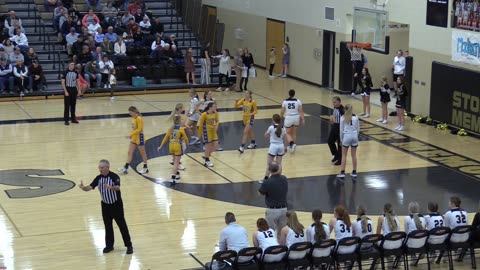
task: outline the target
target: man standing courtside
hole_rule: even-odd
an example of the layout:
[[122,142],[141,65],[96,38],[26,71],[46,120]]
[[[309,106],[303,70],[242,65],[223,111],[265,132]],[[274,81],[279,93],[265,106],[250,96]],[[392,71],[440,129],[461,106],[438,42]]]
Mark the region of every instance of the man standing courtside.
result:
[[110,171],[110,164],[108,160],[100,160],[98,167],[100,172],[100,174],[94,179],[90,185],[84,186],[83,180],[79,186],[81,190],[88,191],[92,190],[98,187],[101,197],[102,214],[105,228],[105,239],[106,245],[102,253],[108,253],[114,250],[114,238],[113,221],[114,219],[121,232],[124,243],[127,248],[126,254],[133,254],[133,248],[127,224],[124,215],[123,202],[121,197],[120,184],[120,179],[118,175]]
[[332,98],[333,108],[333,113],[330,117],[331,127],[328,139],[328,145],[333,156],[332,162],[336,165],[341,165],[342,153],[342,148],[340,140],[340,119],[344,112],[344,108],[341,102],[340,97],[336,96]]
[[288,185],[287,178],[281,174],[280,166],[275,161],[269,164],[270,177],[266,180],[264,180],[259,190],[259,193],[265,196],[265,201],[267,208],[265,215],[268,224],[271,229],[276,230],[277,234],[277,239],[279,238],[281,230],[287,223],[286,215],[287,211],[287,201]]
[[79,122],[77,121],[75,112],[76,110],[76,101],[78,93],[79,84],[78,83],[78,75],[75,69],[75,62],[70,62],[67,70],[65,70],[62,74],[61,84],[64,91],[64,117],[65,125],[69,125],[70,115],[72,123],[78,124]]

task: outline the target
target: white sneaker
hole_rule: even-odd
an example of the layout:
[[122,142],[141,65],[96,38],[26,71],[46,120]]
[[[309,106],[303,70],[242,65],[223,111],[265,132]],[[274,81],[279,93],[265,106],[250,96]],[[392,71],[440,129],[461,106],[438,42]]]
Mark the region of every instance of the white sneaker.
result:
[[258,183],[263,184],[264,180],[262,179],[263,180],[259,180]]
[[144,167],[138,172],[141,174],[145,174],[149,172],[148,168]]
[[24,91],[23,93],[22,91],[20,94],[20,97],[24,97],[25,95]]
[[104,89],[107,89],[107,84],[104,84]]
[[272,79],[276,76],[270,75],[269,74],[269,78]]
[[169,163],[170,165],[174,165],[174,161],[172,159]]
[[353,91],[351,94],[351,96],[355,96],[356,95]]
[[367,114],[365,113],[361,113],[357,116],[365,116]]
[[180,174],[176,174],[175,177],[176,182],[177,181],[181,179],[181,178]]
[[403,126],[401,126],[396,130],[401,131],[405,130],[405,127]]
[[192,137],[192,141],[188,144],[190,145],[194,145],[200,140],[198,138],[194,137]]
[[127,174],[128,173],[128,169],[125,169],[123,166],[122,168],[118,168],[118,172],[123,174]]
[[294,153],[296,148],[296,144],[293,144],[291,148],[291,152]]
[[222,88],[220,87],[219,87],[215,90],[218,92],[222,92]]
[[185,169],[184,165],[180,163],[178,167],[179,170],[185,170]]
[[398,126],[393,129],[395,130],[399,130],[399,129],[401,126],[399,124]]
[[380,118],[375,121],[377,122],[383,122],[385,120],[382,118]]
[[369,118],[371,116],[369,114],[365,114],[364,113],[363,118]]
[[170,183],[173,185],[177,184],[176,183],[175,175],[172,175],[171,180],[170,178]]
[[214,166],[212,162],[210,161],[206,161],[205,164],[206,167],[213,167]]
[[111,96],[110,99],[111,100],[115,100],[115,96]]
[[380,123],[385,124],[389,123],[388,122],[387,120],[384,120]]
[[281,78],[287,78],[287,75],[282,75]]
[[198,139],[195,144],[197,145],[202,143],[200,139]]
[[356,173],[353,172],[349,175],[353,178],[356,178],[357,177],[357,173],[355,172]]
[[240,146],[238,150],[240,153],[244,153],[244,147]]
[[258,146],[257,145],[252,143],[248,145],[247,148],[250,149],[254,149]]
[[205,146],[203,146],[203,151],[205,151]]
[[345,173],[341,173],[337,175],[337,178],[345,178]]
[[227,87],[224,91],[227,92],[231,90]]
[[220,146],[219,145],[216,149],[216,151],[223,151],[224,149]]
[[287,151],[291,153],[292,151],[292,147],[291,146],[287,146]]

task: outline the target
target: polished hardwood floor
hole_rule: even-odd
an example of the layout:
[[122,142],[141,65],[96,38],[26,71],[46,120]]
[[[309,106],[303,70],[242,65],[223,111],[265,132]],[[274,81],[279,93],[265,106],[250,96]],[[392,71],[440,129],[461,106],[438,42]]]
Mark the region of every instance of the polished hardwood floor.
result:
[[[380,107],[372,104],[372,118],[362,119],[362,134],[359,150],[359,177],[355,184],[347,177],[344,183],[335,178],[340,169],[330,163],[331,156],[326,143],[329,129],[328,116],[335,93],[289,79],[269,78],[260,70],[259,77],[249,81],[259,108],[255,126],[258,148],[241,154],[237,151],[242,131],[240,111],[233,109],[234,100],[241,97],[241,92],[214,93],[220,111],[220,141],[225,151],[213,153],[214,168],[208,169],[203,166],[201,146],[190,146],[182,161],[186,168],[178,185],[172,187],[166,182],[171,174],[170,157],[155,151],[169,125],[167,118],[178,102],[189,108],[188,93],[152,94],[121,96],[112,101],[107,97],[88,97],[78,101],[77,108],[80,125],[63,126],[63,103],[62,99],[0,102],[0,167],[0,251],[0,265],[10,269],[189,269],[201,267],[192,255],[202,262],[208,261],[215,250],[220,231],[224,226],[225,211],[235,212],[239,223],[247,228],[249,235],[254,232],[256,219],[263,216],[265,211],[263,198],[256,193],[265,170],[268,143],[263,137],[272,115],[280,111],[280,103],[287,95],[288,90],[293,88],[304,105],[307,114],[305,127],[300,127],[297,152],[284,157],[284,174],[290,178],[289,207],[299,212],[301,222],[305,225],[311,224],[310,211],[317,207],[330,214],[336,204],[344,204],[354,217],[356,205],[365,204],[373,221],[380,214],[384,203],[391,202],[400,216],[408,214],[407,206],[410,201],[418,201],[425,213],[427,201],[438,201],[442,212],[446,211],[449,196],[457,195],[462,198],[464,208],[470,213],[477,212],[480,186],[480,141],[472,137],[459,137],[434,128],[408,121],[406,131],[393,131],[397,120],[393,116],[385,126],[374,121],[380,116]],[[132,236],[134,255],[126,255],[119,231],[115,228],[116,244],[113,253],[103,254],[104,232],[98,191],[84,192],[75,186],[81,182],[88,183],[98,174],[97,164],[100,159],[109,159],[114,171],[125,163],[131,121],[127,113],[128,106],[137,106],[144,115],[150,171],[145,177],[132,170],[120,178],[126,218]],[[342,95],[343,104],[351,103],[358,114],[362,105],[359,99]],[[469,269],[469,261],[454,264],[461,269]],[[132,165],[142,166],[137,154]],[[433,268],[446,269],[446,263]],[[332,215],[327,213],[324,218],[326,223]]]

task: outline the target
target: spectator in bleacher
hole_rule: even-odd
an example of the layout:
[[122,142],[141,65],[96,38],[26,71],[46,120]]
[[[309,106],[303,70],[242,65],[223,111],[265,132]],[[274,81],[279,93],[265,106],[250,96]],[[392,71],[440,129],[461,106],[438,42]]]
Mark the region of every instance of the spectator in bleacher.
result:
[[139,27],[137,23],[136,23],[134,18],[130,18],[127,27],[127,35],[133,37],[133,34],[137,32],[137,30]]
[[129,24],[130,23],[130,19],[133,19],[134,21],[134,16],[130,13],[129,12],[125,12],[121,18],[121,22],[124,28],[126,28]]
[[31,66],[34,60],[36,60],[38,62],[39,59],[38,56],[33,47],[29,47],[29,48],[26,54],[25,52],[24,59],[24,63],[27,67]]
[[136,31],[133,35],[134,45],[135,48],[141,48],[145,46],[145,36],[143,32],[142,32],[140,27],[138,27],[137,29],[136,27]]
[[95,15],[93,9],[90,8],[87,14],[83,16],[82,21],[82,26],[87,27],[87,29],[89,25],[100,21],[97,15]]
[[10,56],[10,61],[13,65],[13,63],[17,63],[17,60],[22,60],[22,64],[24,61],[24,56],[21,52],[16,46],[14,49],[13,55],[12,53]]
[[72,0],[62,0],[63,5],[66,9],[67,7],[67,10],[71,8],[74,3],[74,1]]
[[113,69],[114,69],[114,65],[112,61],[110,60],[109,59],[107,55],[105,55],[104,57],[103,55],[103,60],[99,62],[99,66],[100,72],[102,76],[102,83],[104,84],[104,88],[106,89],[110,88],[110,84],[109,80],[110,70]]
[[166,41],[166,43],[167,43],[171,46],[176,45],[178,48],[178,43],[176,39],[176,36],[173,34],[171,34],[169,40]]
[[101,46],[103,52],[107,55],[108,55],[110,59],[113,59],[115,53],[114,51],[114,47],[113,43],[109,42],[108,38],[106,37],[104,37],[103,41],[100,45],[100,48]]
[[78,56],[78,63],[82,64],[83,65],[87,63],[88,62],[93,60],[92,54],[90,50],[88,45],[84,44],[86,45],[83,45],[81,53]]
[[89,9],[91,9],[96,8],[94,9],[98,11],[101,10],[101,0],[86,0],[86,4],[88,8]]
[[118,12],[117,8],[114,7],[112,2],[110,1],[108,1],[104,7],[103,6],[102,13],[103,15],[106,23],[109,25],[114,25],[115,23],[114,21],[116,20],[118,13]]
[[3,41],[3,45],[6,56],[7,56],[9,60],[14,51],[14,47],[15,47],[10,39],[6,39]]
[[151,47],[151,56],[159,57],[159,55],[163,49],[164,45],[166,44],[162,39],[160,36],[157,36],[155,40],[155,41],[152,42]]
[[177,48],[178,47],[174,45],[172,46],[171,47],[171,58],[176,65],[183,65],[184,63],[184,58],[182,53],[180,49],[179,51]]
[[94,34],[94,38],[95,42],[97,45],[97,46],[101,44],[102,43],[105,36],[104,32],[103,34],[103,30],[100,26],[100,28],[98,28],[96,32]]
[[96,47],[95,53],[94,51],[92,54],[93,60],[98,62],[102,61],[104,56],[105,56],[105,54],[102,49],[101,47]]
[[108,40],[109,42],[113,43],[117,42],[118,38],[118,36],[114,31],[113,32],[114,28],[115,27],[109,26],[107,30],[107,34],[106,32],[105,36]]
[[145,15],[143,18],[143,19],[139,24],[139,26],[142,32],[145,36],[147,36],[151,34],[151,30],[152,26],[149,17]]
[[168,57],[170,49],[170,45],[166,43],[161,49],[158,53],[157,56],[158,57],[160,62],[165,66],[168,64],[169,57]]
[[60,31],[65,39],[66,39],[66,36],[71,33],[73,27],[74,34],[75,33],[76,33],[78,29],[76,24],[71,16],[68,16],[66,21],[62,24],[61,23]]
[[101,88],[102,76],[99,70],[97,61],[90,61],[85,65],[84,72],[84,77],[88,84],[89,83],[93,87],[92,80],[95,80],[96,85],[95,83],[96,88]]
[[248,236],[246,229],[236,223],[236,219],[234,214],[228,211],[225,215],[225,223],[228,225],[221,231],[219,241],[219,251],[233,250],[237,252],[242,249],[249,247],[249,243]]
[[61,25],[59,21],[60,21],[60,17],[64,16],[65,14],[68,15],[68,9],[65,7],[64,7],[62,2],[60,1],[57,2],[57,6],[54,10],[53,15],[53,26],[55,30],[57,30],[59,29]]
[[16,34],[12,37],[10,39],[15,46],[19,48],[22,52],[26,52],[28,49],[29,48],[27,36],[23,33],[22,34],[21,29],[17,28],[16,30]]
[[135,21],[138,25],[142,20],[143,22],[143,18],[146,16],[145,13],[141,10],[143,9],[138,8],[135,13],[134,16]]
[[75,30],[76,30],[75,27],[71,27],[70,30],[70,31],[65,37],[66,42],[67,54],[70,56],[68,57],[72,57],[73,53],[73,46],[78,39],[79,35]]
[[8,89],[11,95],[13,92],[14,86],[14,82],[13,69],[11,64],[7,63],[7,59],[4,57],[0,59],[0,92],[2,95],[6,94],[6,83],[8,83]]
[[8,33],[9,37],[13,37],[15,35],[16,31],[16,29],[20,29],[22,33],[26,34],[24,27],[20,25],[18,21],[13,21],[13,25],[12,27],[8,29]]
[[38,60],[33,60],[32,63],[33,64],[28,67],[29,81],[29,88],[33,91],[43,90],[45,79],[42,66],[40,65]]
[[57,0],[44,0],[44,7],[46,12],[49,12],[50,11],[50,7],[56,7],[57,3]]
[[97,46],[96,45],[94,38],[91,34],[89,37],[88,35],[88,39],[85,42],[85,43],[89,48],[90,52],[94,52],[95,51]]
[[6,59],[7,63],[7,64],[11,64],[10,59],[10,55],[6,54],[5,49],[4,47],[0,47],[0,59],[4,59],[2,58]]
[[[73,6],[69,8],[68,13],[70,17],[72,17],[73,22],[76,23],[77,27],[77,28],[81,26],[82,25],[82,21],[80,19],[81,13]],[[65,2],[65,0],[63,1]],[[63,4],[65,5],[65,3]]]
[[12,24],[16,21],[18,22],[21,27],[22,23],[22,22],[20,18],[16,16],[15,10],[14,12],[13,10],[9,12],[9,16],[5,18],[4,24],[5,28],[9,29],[13,27],[14,25]]
[[115,57],[127,57],[126,50],[126,46],[124,42],[123,41],[123,37],[119,36],[117,41],[114,46],[114,49]]
[[140,9],[142,10],[142,6],[140,2],[141,1],[131,0],[130,4],[129,4],[127,9],[130,14],[135,14],[139,8]]
[[17,59],[16,64],[13,68],[13,73],[15,77],[15,80],[19,90],[20,94],[21,98],[22,97],[27,93],[29,92],[29,89],[27,88],[29,84],[28,80],[29,80],[27,67],[25,66],[22,59]]
[[185,68],[186,78],[187,84],[190,84],[190,77],[192,80],[192,82],[195,86],[195,66],[194,61],[193,50],[190,46],[187,51],[185,55]]
[[86,27],[82,27],[81,30],[81,35],[83,35],[85,39],[85,41],[87,40],[90,35],[88,31],[88,28]]
[[59,31],[60,33],[61,31],[61,26],[65,24],[65,22],[67,22],[68,21],[70,16],[69,17],[68,13],[63,13],[60,17],[58,21],[58,26],[55,30]]
[[72,58],[75,63],[77,63],[78,58],[82,51],[84,44],[84,36],[80,35],[77,37],[77,41],[73,43],[71,47],[72,49]]
[[161,18],[160,17],[156,17],[154,21],[152,23],[151,33],[152,35],[161,37],[163,40],[164,29],[164,25],[160,22]]
[[95,21],[89,25],[87,29],[88,29],[88,33],[91,35],[95,35],[98,31],[98,29],[101,29],[101,26],[99,21]]

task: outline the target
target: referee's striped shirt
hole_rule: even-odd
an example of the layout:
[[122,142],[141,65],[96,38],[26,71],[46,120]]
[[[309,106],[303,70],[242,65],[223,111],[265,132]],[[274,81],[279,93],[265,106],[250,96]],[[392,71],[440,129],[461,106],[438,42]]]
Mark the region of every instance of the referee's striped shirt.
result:
[[334,108],[333,113],[334,119],[333,119],[334,124],[339,124],[340,122],[341,117],[344,113],[344,109],[343,105],[338,106],[340,107]]
[[62,79],[66,80],[65,81],[65,86],[68,87],[76,87],[77,85],[77,81],[78,75],[76,71],[74,69],[73,71],[68,69],[62,74]]
[[103,202],[107,204],[112,204],[119,200],[121,200],[121,192],[119,191],[115,191],[107,189],[104,186],[105,183],[109,185],[110,186],[120,186],[120,179],[118,175],[112,172],[109,172],[109,174],[105,176],[101,174],[96,177],[92,182],[90,185],[93,189],[98,186],[102,201]]

